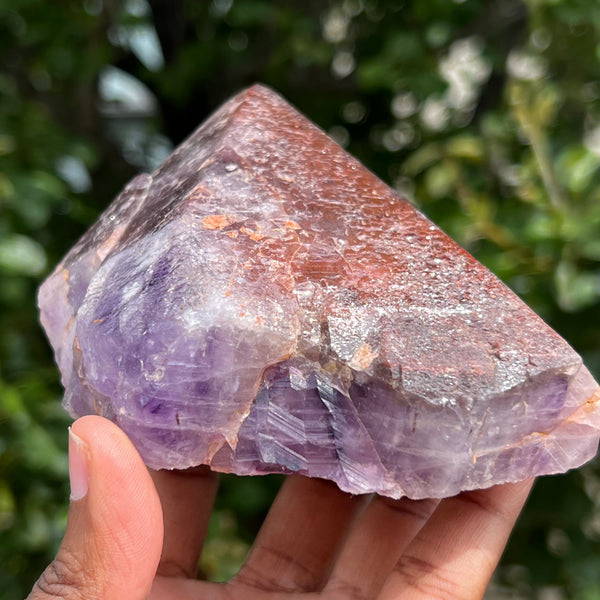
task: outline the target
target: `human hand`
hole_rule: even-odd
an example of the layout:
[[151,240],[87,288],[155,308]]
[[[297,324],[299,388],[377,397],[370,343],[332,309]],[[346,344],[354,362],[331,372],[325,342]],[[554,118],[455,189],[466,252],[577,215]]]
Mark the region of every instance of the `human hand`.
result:
[[217,488],[217,476],[204,468],[153,472],[152,479],[135,449],[122,431],[101,417],[84,417],[74,423],[70,440],[70,466],[73,498],[65,537],[56,558],[36,583],[28,600],[73,599],[134,600],[293,600],[307,595],[324,600],[415,600],[419,599],[474,600],[482,597],[512,528],[531,488],[532,480],[462,494],[442,501],[352,497],[328,482],[296,476],[287,477],[240,573],[224,585],[195,580],[196,568]]

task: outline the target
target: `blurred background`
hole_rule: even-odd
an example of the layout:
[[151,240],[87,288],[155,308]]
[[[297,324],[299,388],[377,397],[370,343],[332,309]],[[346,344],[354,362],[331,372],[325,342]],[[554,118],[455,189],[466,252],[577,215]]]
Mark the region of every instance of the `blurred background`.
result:
[[[61,388],[49,348],[39,326],[34,296],[41,280],[133,175],[154,169],[221,101],[256,80],[275,88],[497,274],[582,354],[597,378],[600,371],[600,3],[590,0],[305,0],[301,2],[257,0],[0,0],[0,599],[22,599],[56,550],[64,529],[68,495],[66,450],[68,418],[60,407]],[[598,462],[570,475],[540,479],[510,543],[487,597],[491,599],[600,600],[600,466]],[[279,483],[278,478],[225,478],[200,569],[213,580],[229,577],[239,565]]]

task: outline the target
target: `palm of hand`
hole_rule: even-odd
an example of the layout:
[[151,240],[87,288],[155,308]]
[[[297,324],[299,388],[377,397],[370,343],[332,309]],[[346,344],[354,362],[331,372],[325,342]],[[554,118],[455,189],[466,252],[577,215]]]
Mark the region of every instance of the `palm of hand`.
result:
[[295,476],[288,477],[274,504],[240,573],[224,585],[195,580],[195,571],[217,487],[217,477],[203,468],[184,472],[155,472],[153,478],[162,502],[165,524],[165,534],[162,557],[149,600],[284,600],[310,596],[327,600],[474,599],[482,597],[531,485],[530,481],[461,494],[443,501],[352,497],[327,482]]

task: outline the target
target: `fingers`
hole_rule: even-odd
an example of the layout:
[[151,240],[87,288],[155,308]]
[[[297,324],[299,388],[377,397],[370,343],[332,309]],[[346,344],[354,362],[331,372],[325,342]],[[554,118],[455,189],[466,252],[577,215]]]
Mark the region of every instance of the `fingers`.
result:
[[151,475],[161,500],[164,518],[164,545],[157,574],[169,577],[184,577],[195,578],[198,564],[218,486],[218,476],[206,467],[197,467],[181,471],[152,471]]
[[286,480],[272,507],[243,568],[232,582],[234,586],[245,586],[264,591],[303,592],[320,590],[329,575],[340,548],[355,517],[363,508],[368,498],[351,496],[341,491],[332,483],[317,479],[310,479],[299,476],[290,476]]
[[56,558],[36,583],[28,600],[48,600],[58,598],[66,600],[94,599],[113,600],[144,600],[150,590],[160,555],[162,543],[162,516],[159,500],[146,468],[136,450],[123,432],[110,422],[100,417],[90,416],[75,421],[70,435],[69,458],[72,497],[66,533]]
[[407,549],[387,581],[378,600],[401,600],[464,599],[475,600],[482,597],[503,550],[509,535],[530,491],[533,479],[513,484],[506,484],[487,489],[463,493],[455,497],[444,500]]
[[413,501],[405,498],[397,501],[375,496],[367,507],[370,497],[352,498],[327,482],[290,476],[286,481],[240,574],[226,586],[169,577],[157,577],[150,597],[165,600],[204,597],[216,600],[283,598],[289,594],[322,591],[322,598],[357,598],[385,600],[477,599],[482,597],[511,530],[531,487],[531,481],[466,493],[442,501],[432,500]]
[[407,546],[430,517],[438,504],[439,500],[412,500],[405,498],[398,500],[377,496],[372,501],[351,532],[346,542],[324,591],[346,598],[375,598],[392,569]]

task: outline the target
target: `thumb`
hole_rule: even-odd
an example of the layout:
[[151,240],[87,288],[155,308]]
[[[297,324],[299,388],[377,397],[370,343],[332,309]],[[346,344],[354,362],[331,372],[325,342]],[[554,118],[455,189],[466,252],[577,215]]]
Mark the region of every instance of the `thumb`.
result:
[[163,537],[163,521],[159,498],[141,458],[125,434],[111,422],[101,417],[87,416],[76,421],[69,432],[69,469],[71,485],[71,498],[66,533],[55,559],[36,582],[28,600],[82,600],[143,600],[149,593],[161,553]]

